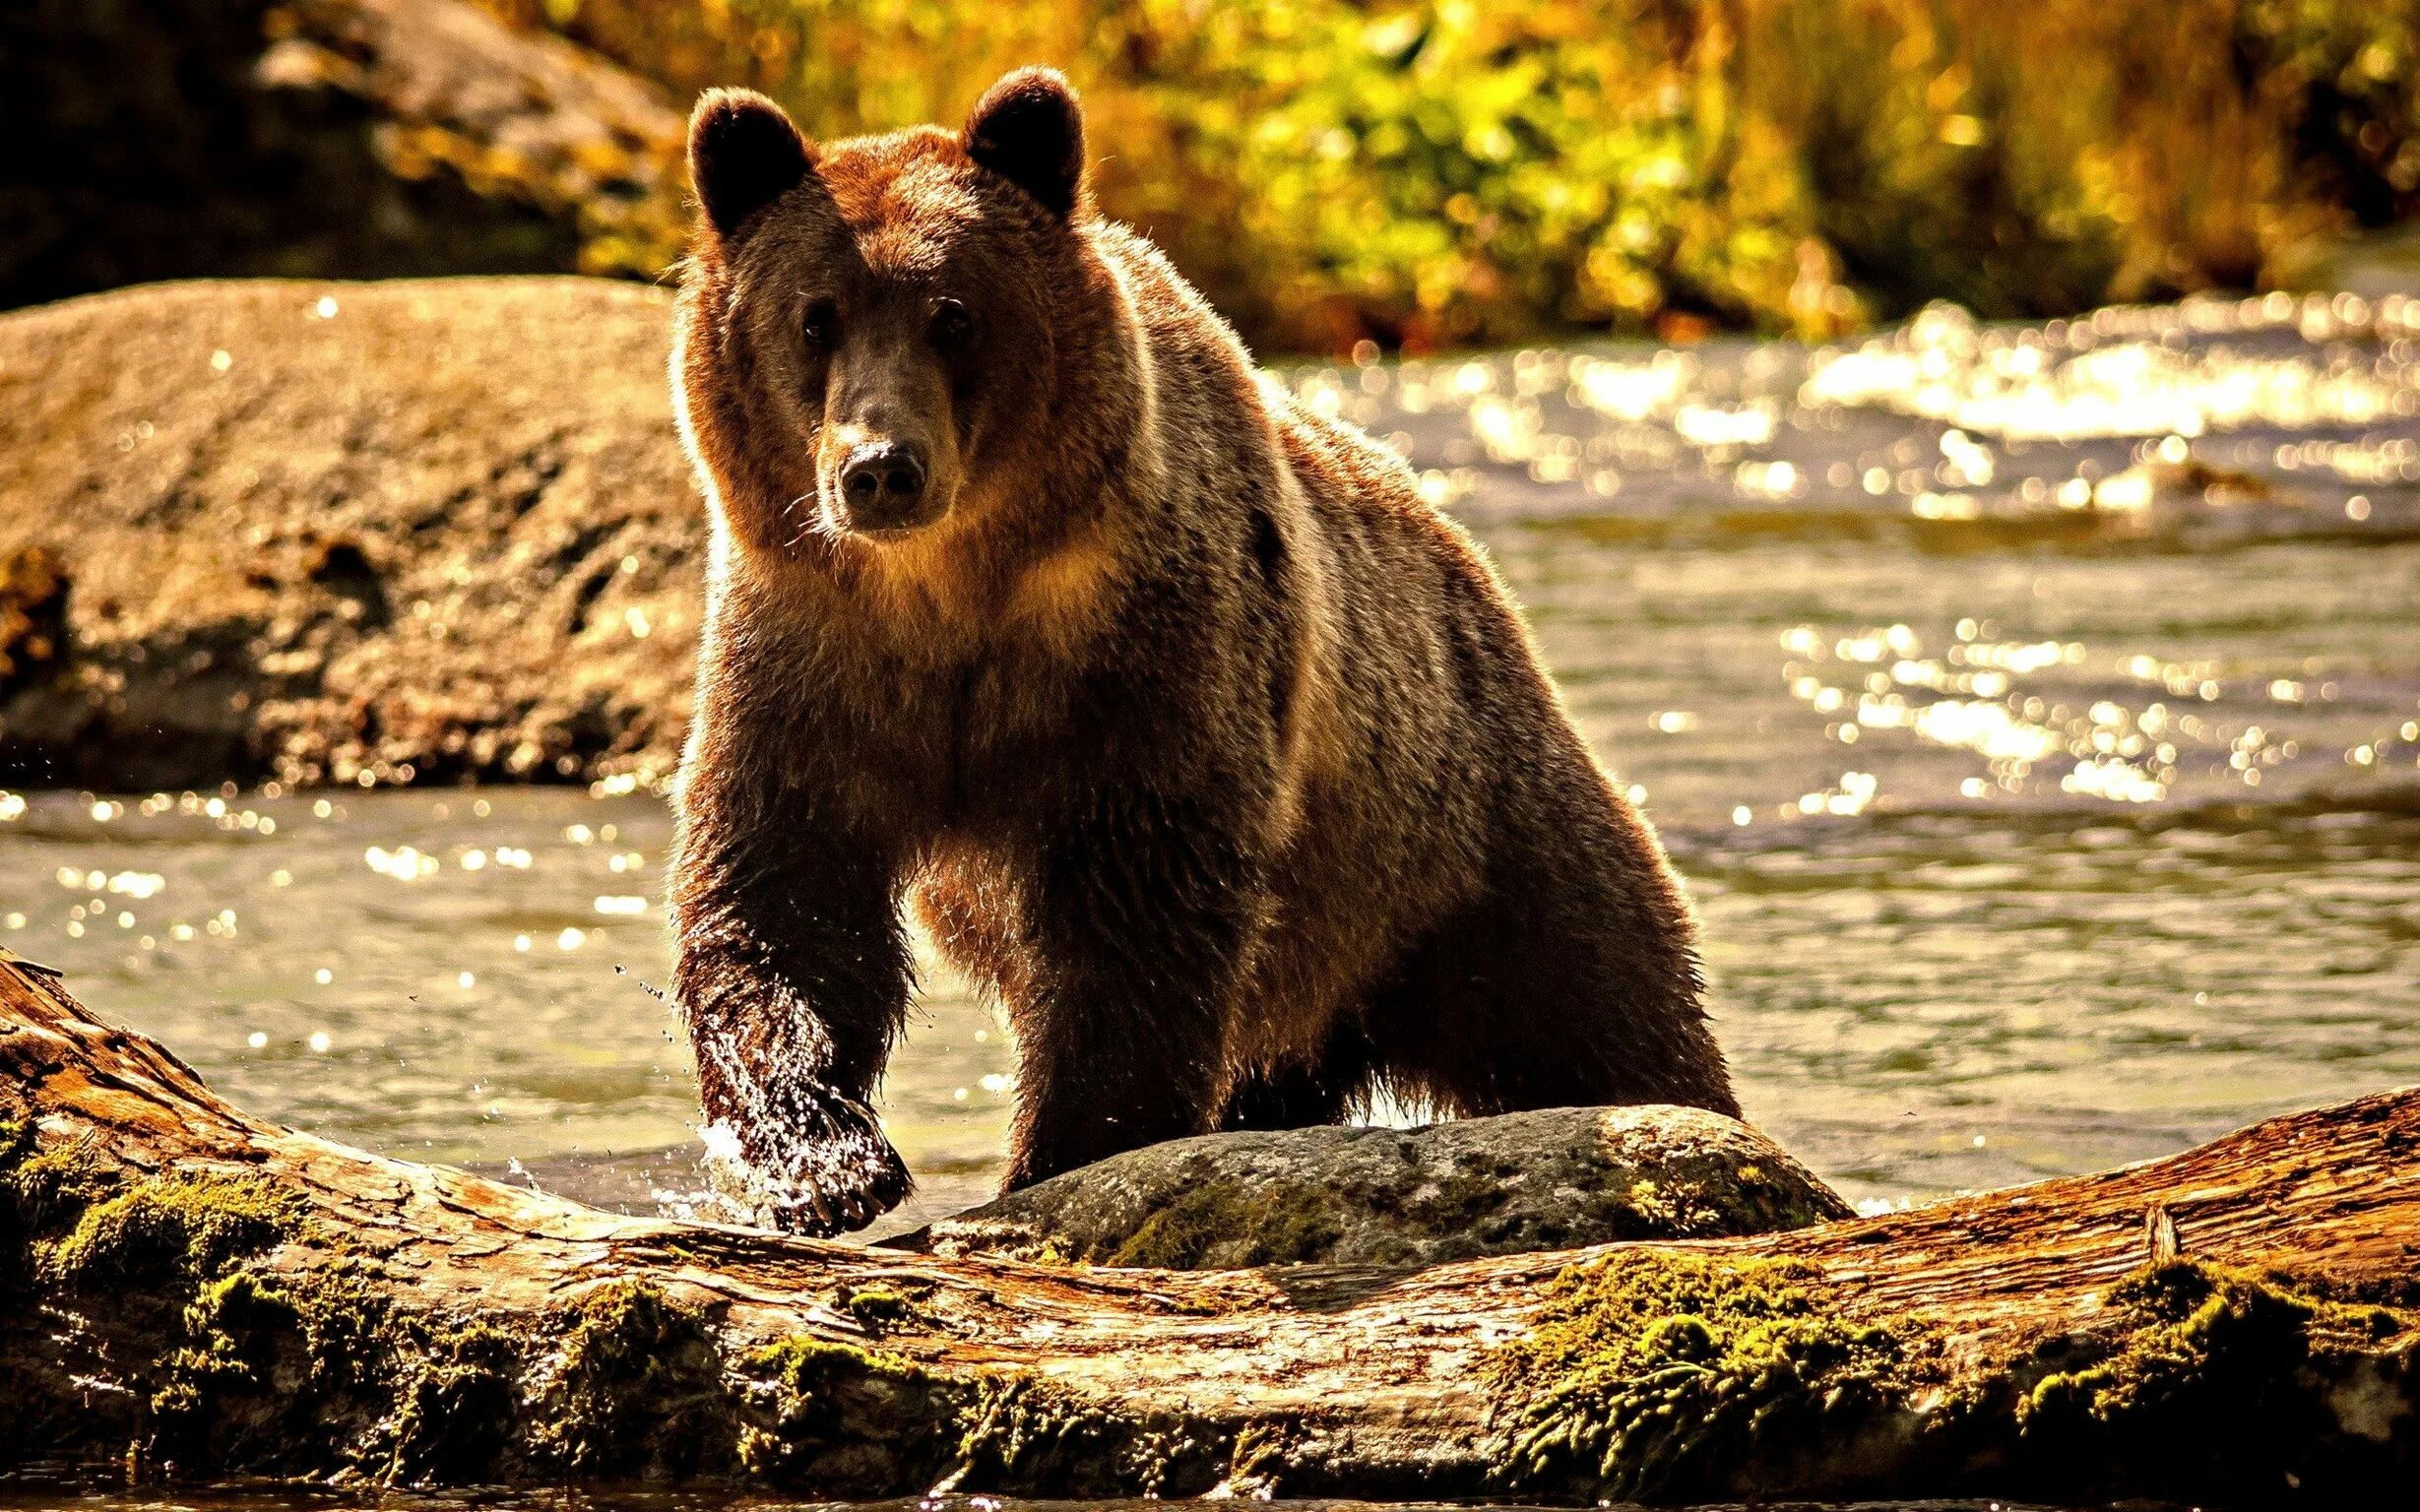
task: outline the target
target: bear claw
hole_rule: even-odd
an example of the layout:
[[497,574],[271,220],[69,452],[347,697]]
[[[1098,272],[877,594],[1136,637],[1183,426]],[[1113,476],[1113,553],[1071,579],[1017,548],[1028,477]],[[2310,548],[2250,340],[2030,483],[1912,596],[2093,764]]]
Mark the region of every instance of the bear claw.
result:
[[784,1232],[822,1237],[859,1229],[901,1203],[913,1189],[913,1178],[870,1107],[829,1087],[801,1084],[783,1088],[774,1102],[776,1116],[751,1118],[734,1128],[736,1147],[720,1163],[738,1178],[740,1204],[760,1221]]

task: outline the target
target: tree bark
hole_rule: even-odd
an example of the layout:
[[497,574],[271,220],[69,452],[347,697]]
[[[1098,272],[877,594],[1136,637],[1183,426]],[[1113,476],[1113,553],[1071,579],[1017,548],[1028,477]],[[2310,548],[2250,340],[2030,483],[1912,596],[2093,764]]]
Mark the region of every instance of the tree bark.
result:
[[92,1463],[165,1478],[263,1472],[427,1483],[648,1479],[761,1482],[821,1495],[904,1494],[933,1487],[1064,1495],[1239,1493],[1557,1500],[1810,1495],[2135,1495],[2224,1503],[2341,1495],[2420,1463],[2420,1093],[2397,1092],[2265,1122],[2166,1161],[1768,1236],[1492,1258],[1415,1271],[1314,1267],[1206,1273],[1102,1270],[925,1256],[603,1212],[447,1168],[390,1160],[263,1122],[224,1102],[164,1046],[95,1020],[48,972],[0,960],[0,1460]]

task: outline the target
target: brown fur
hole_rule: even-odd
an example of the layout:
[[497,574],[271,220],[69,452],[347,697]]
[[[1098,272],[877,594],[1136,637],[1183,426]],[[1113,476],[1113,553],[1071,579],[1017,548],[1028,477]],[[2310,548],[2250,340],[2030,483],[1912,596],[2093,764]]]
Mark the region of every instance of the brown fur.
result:
[[[1145,1143],[1214,1128],[1330,1122],[1378,1086],[1456,1113],[1655,1100],[1736,1110],[1721,1055],[1704,1024],[1688,912],[1654,838],[1607,782],[1564,715],[1504,590],[1465,534],[1422,503],[1400,459],[1262,384],[1232,333],[1141,237],[1093,216],[1082,192],[1080,117],[1057,76],[1027,70],[997,85],[960,135],[925,129],[812,148],[754,95],[710,94],[693,127],[692,163],[707,212],[681,298],[674,383],[716,527],[696,722],[683,773],[673,898],[680,949],[674,986],[699,1040],[706,1106],[793,1227],[854,1227],[904,1196],[907,1177],[864,1105],[902,1023],[913,981],[898,905],[912,897],[942,949],[1005,1001],[1023,1057],[1011,1187]],[[833,446],[902,433],[931,447],[933,483],[911,529],[859,531],[833,496]],[[918,324],[943,298],[964,303],[973,334],[952,343]]]

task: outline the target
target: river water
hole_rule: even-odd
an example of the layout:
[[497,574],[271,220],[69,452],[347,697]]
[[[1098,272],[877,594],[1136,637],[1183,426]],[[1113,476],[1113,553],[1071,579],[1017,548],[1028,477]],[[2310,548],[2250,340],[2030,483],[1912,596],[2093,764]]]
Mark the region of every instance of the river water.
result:
[[[2155,1156],[2264,1115],[2420,1080],[2420,304],[2270,297],[1986,329],[1942,310],[1863,346],[1612,346],[1288,373],[1302,397],[1397,437],[1435,500],[1471,525],[1526,606],[1576,720],[1660,828],[1700,909],[1719,1027],[1751,1116],[1860,1203],[1880,1206]],[[611,1205],[679,1208],[695,1187],[691,1072],[663,1003],[665,803],[650,795],[495,788],[0,796],[0,943],[57,966],[99,1012],[160,1037],[234,1100],[269,1116],[391,1154],[488,1166]],[[881,1106],[924,1192],[891,1228],[979,1199],[994,1179],[1014,1090],[1014,1048],[992,1013],[935,966]]]

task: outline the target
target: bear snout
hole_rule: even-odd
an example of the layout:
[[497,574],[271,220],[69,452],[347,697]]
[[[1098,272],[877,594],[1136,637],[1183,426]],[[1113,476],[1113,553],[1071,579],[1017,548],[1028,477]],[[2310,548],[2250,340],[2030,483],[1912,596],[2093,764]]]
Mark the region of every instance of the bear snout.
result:
[[853,448],[844,460],[837,476],[840,503],[850,528],[861,532],[897,531],[927,523],[930,469],[923,446],[909,440],[865,441]]

